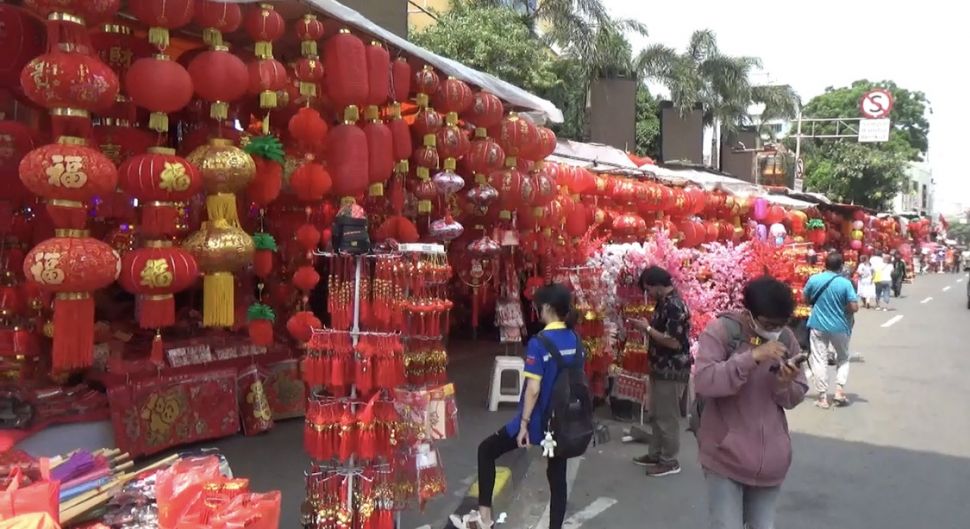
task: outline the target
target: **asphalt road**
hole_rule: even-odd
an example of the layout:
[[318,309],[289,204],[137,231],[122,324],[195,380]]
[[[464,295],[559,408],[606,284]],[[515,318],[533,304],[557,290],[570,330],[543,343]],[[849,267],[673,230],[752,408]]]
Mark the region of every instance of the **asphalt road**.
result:
[[[967,306],[965,274],[923,276],[904,288],[904,297],[893,301],[892,312],[862,311],[858,316],[851,351],[864,354],[864,362],[853,362],[847,389],[854,403],[847,408],[820,410],[808,400],[789,415],[794,447],[794,464],[783,487],[777,524],[780,529],[910,529],[918,527],[937,529],[965,529],[970,527],[970,441],[970,311]],[[704,485],[693,438],[685,433],[681,475],[663,478],[648,478],[629,460],[644,451],[643,445],[622,445],[615,441],[592,450],[580,464],[570,497],[571,529],[607,529],[624,528],[677,529],[706,527],[706,502]],[[614,426],[614,439],[619,439],[619,425]]]

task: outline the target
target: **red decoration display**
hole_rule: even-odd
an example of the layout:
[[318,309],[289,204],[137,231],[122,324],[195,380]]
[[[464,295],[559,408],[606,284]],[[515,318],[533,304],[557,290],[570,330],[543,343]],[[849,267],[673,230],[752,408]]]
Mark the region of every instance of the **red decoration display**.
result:
[[140,21],[149,26],[148,41],[163,51],[168,48],[170,41],[170,30],[180,28],[192,22],[195,6],[195,0],[129,0],[128,7],[131,11]]
[[174,149],[158,147],[151,149],[149,153],[130,158],[120,168],[119,186],[128,193],[142,201],[142,231],[147,238],[162,238],[175,234],[178,214],[178,203],[187,201],[201,191],[202,181],[197,168],[186,160],[176,155]]
[[169,128],[168,114],[179,111],[191,101],[193,93],[193,82],[189,72],[180,64],[163,55],[140,59],[127,71],[126,84],[129,95],[135,104],[151,111],[149,128],[161,133],[167,132]]
[[3,30],[0,34],[0,47],[4,52],[0,59],[0,86],[7,88],[19,88],[20,72],[30,60],[45,52],[44,26],[37,18],[33,17],[21,8],[8,4],[0,4],[0,26]]
[[229,52],[226,46],[216,45],[211,50],[205,51],[196,56],[189,65],[188,70],[195,93],[198,97],[210,103],[210,117],[217,120],[224,120],[228,118],[228,105],[242,98],[248,91],[250,83],[250,75],[249,70],[243,61]]
[[156,329],[175,325],[175,304],[173,295],[191,286],[198,280],[199,270],[194,257],[188,252],[169,243],[159,241],[148,246],[127,252],[122,260],[119,282],[125,290],[139,296],[138,317],[141,328]]
[[328,96],[338,110],[342,110],[350,105],[361,106],[367,101],[370,94],[368,79],[367,54],[363,41],[345,29],[327,40],[324,47],[324,66],[327,73],[325,81]]

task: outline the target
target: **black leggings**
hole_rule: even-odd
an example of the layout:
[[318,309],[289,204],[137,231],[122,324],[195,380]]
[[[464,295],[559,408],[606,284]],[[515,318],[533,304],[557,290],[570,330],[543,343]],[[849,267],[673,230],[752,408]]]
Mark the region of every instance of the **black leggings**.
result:
[[[478,452],[479,505],[483,507],[491,507],[496,474],[496,460],[503,455],[518,448],[517,441],[507,434],[505,427],[481,442]],[[567,458],[549,458],[547,468],[547,477],[551,493],[550,500],[550,529],[561,529],[565,518],[567,498],[567,484],[566,480]]]

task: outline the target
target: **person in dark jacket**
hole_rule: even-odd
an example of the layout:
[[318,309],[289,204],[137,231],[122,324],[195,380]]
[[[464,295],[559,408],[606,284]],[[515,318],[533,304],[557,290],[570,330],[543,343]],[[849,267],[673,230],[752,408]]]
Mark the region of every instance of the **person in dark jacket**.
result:
[[893,268],[891,276],[892,282],[892,288],[894,297],[900,297],[903,283],[907,274],[907,267],[900,253],[897,250],[892,257],[893,263]]

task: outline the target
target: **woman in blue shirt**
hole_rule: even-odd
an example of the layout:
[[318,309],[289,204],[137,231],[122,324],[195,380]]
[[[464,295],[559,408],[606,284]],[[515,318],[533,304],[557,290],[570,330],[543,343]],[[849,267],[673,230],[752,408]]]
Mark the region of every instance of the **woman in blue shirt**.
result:
[[[491,509],[496,470],[496,460],[503,455],[518,448],[540,445],[545,435],[544,417],[549,404],[558,369],[556,362],[538,339],[534,337],[528,342],[525,363],[526,384],[519,405],[519,412],[514,419],[480,444],[478,452],[479,498],[479,509],[465,518],[465,523],[475,522],[483,529],[488,529],[494,525]],[[565,366],[581,365],[584,360],[578,336],[572,329],[576,316],[572,308],[572,295],[568,288],[560,284],[551,284],[540,288],[535,293],[534,304],[545,327],[541,333],[556,346],[563,358]],[[566,470],[567,458],[548,458],[547,475],[551,493],[550,502],[550,529],[561,529],[565,516],[567,496]]]

